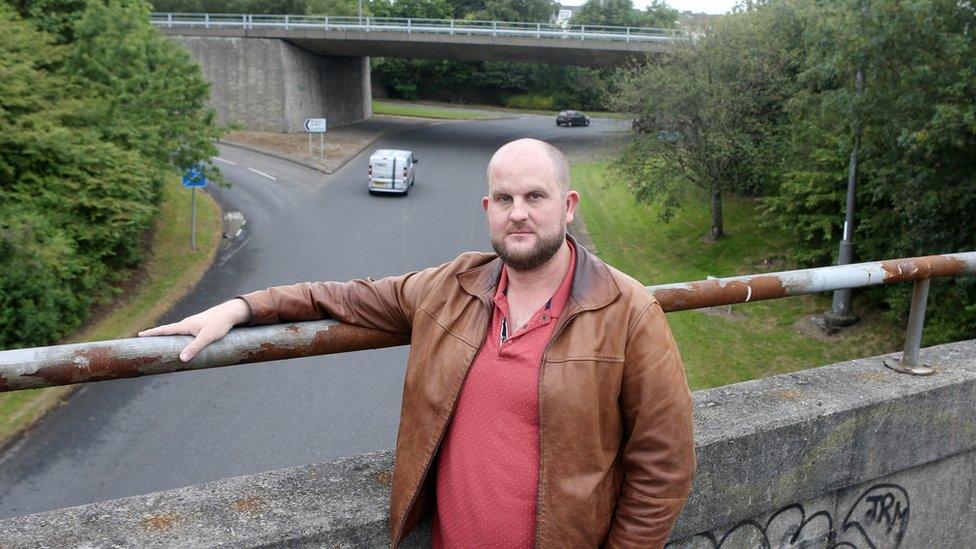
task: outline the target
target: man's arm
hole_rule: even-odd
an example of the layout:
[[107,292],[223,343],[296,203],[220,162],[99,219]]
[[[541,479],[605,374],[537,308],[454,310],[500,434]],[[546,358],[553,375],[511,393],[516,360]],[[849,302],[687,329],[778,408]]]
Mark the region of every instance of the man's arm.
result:
[[139,332],[138,336],[192,335],[196,338],[180,352],[180,359],[185,362],[190,360],[207,345],[222,338],[235,326],[245,324],[266,324],[331,318],[346,323],[392,332],[405,333],[409,332],[417,302],[439,268],[430,269],[372,281],[368,279],[345,282],[312,282],[275,287],[246,294],[174,323]]
[[663,547],[687,498],[696,466],[692,425],[692,401],[681,359],[661,307],[655,302],[647,306],[629,328],[624,374],[620,398],[625,444],[622,457],[623,482],[606,547]]

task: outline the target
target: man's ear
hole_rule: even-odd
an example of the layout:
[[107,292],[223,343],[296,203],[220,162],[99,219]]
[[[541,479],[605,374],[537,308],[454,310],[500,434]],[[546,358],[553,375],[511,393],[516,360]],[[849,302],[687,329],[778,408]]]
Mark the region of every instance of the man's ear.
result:
[[489,198],[490,197],[486,196],[482,198],[482,203],[483,209],[487,210],[489,203]]
[[573,221],[576,209],[580,200],[580,196],[578,192],[574,190],[570,190],[566,196],[566,222],[567,224]]

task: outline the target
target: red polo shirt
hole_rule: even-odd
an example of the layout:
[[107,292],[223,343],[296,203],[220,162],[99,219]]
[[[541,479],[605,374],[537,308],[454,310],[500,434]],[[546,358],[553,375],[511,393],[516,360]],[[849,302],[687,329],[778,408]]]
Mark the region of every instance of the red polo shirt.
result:
[[570,266],[555,294],[516,333],[508,333],[507,267],[503,267],[494,300],[495,306],[485,342],[470,368],[438,457],[436,484],[437,507],[433,524],[433,545],[435,549],[481,547],[504,548],[525,548],[534,546],[539,459],[538,393],[542,357],[569,296],[577,252],[567,239],[571,254]]

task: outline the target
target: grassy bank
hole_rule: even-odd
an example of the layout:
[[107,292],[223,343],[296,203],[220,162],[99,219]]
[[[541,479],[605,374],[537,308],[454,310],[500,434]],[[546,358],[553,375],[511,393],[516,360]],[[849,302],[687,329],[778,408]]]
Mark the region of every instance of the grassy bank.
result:
[[[393,101],[373,100],[373,114],[442,119],[463,120],[475,120],[514,116],[525,114],[535,114],[555,117],[559,111],[553,110],[523,109],[515,109],[490,105],[469,105],[462,107],[447,103],[426,102]],[[586,111],[587,116],[599,118],[629,119],[630,115],[622,113],[608,112]]]
[[[714,243],[702,241],[710,223],[707,200],[688,201],[669,224],[658,221],[656,206],[638,205],[623,183],[614,178],[605,161],[574,164],[571,179],[582,194],[581,211],[587,227],[602,258],[647,285],[705,279],[709,275],[721,277],[795,268],[784,261],[790,244],[784,235],[759,226],[759,213],[753,200],[725,198],[724,218],[729,237]],[[830,309],[829,294],[773,300],[733,306],[731,315],[686,311],[667,315],[684,360],[693,389],[719,386],[750,379],[898,350],[902,342],[902,329],[870,314],[858,325],[840,335],[827,338],[807,329],[806,317]]]
[[[220,208],[210,196],[202,192],[197,192],[197,251],[190,252],[190,191],[182,187],[178,178],[173,177],[166,187],[163,202],[154,233],[148,258],[144,266],[133,274],[128,288],[121,298],[95,314],[92,321],[67,339],[65,343],[132,337],[138,330],[151,325],[199,280],[212,262],[221,239]],[[15,434],[29,427],[46,412],[59,404],[73,387],[53,387],[47,389],[12,392],[0,394],[0,444]]]
[[476,120],[498,118],[499,114],[480,110],[468,109],[445,106],[439,106],[414,103],[381,101],[373,100],[373,113],[379,115],[386,115],[454,120]]

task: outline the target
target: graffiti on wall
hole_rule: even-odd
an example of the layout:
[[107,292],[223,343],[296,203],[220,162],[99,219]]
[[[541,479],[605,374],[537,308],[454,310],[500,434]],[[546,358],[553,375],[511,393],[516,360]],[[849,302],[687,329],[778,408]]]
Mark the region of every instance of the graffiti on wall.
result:
[[800,504],[788,505],[776,511],[764,523],[754,520],[745,520],[735,525],[719,537],[712,532],[701,533],[681,544],[673,542],[667,545],[672,548],[687,547],[705,547],[715,549],[729,549],[743,547],[771,547],[821,548],[892,549],[900,547],[907,531],[910,515],[910,503],[907,491],[899,485],[886,483],[872,486],[862,493],[847,510],[842,521],[838,524],[830,511],[819,511],[808,516],[804,506]]

